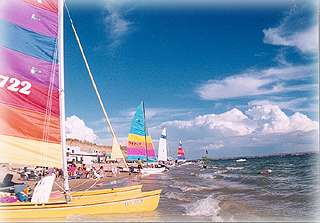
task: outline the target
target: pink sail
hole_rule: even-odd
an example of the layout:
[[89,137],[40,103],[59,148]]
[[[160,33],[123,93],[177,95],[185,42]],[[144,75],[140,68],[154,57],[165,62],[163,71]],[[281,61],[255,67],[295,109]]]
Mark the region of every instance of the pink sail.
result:
[[57,10],[58,0],[44,0],[40,1],[34,0],[10,0],[1,2],[0,7],[0,105],[0,163],[10,163],[37,166],[35,165],[61,167],[62,162],[61,160],[62,156],[60,132],[61,132],[60,123],[59,77],[58,60],[58,17]]

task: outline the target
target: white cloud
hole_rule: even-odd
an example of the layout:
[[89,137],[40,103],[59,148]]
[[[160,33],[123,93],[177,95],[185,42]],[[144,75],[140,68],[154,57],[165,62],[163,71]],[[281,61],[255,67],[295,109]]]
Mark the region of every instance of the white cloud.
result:
[[244,112],[234,108],[226,112],[219,114],[209,114],[193,117],[195,118],[169,121],[164,122],[157,127],[152,128],[152,132],[153,136],[159,136],[161,127],[167,127],[168,137],[168,141],[171,155],[175,156],[178,140],[182,139],[184,148],[185,148],[187,157],[200,157],[204,155],[205,149],[212,150],[211,156],[220,157],[233,155],[258,154],[267,154],[281,152],[287,152],[306,151],[314,149],[313,141],[318,129],[318,123],[310,119],[306,116],[300,113],[296,113],[291,116],[286,115],[278,106],[269,104],[261,105],[255,104]]
[[[311,24],[306,27],[304,24],[308,19],[303,12],[303,6],[301,7],[296,4],[280,22],[279,26],[263,29],[264,37],[263,41],[268,44],[283,46],[295,47],[303,53],[317,53],[319,45],[318,44],[318,37],[319,31],[317,22]],[[313,12],[309,12],[308,16],[312,16],[317,14],[315,9]],[[314,21],[317,21],[316,17]]]
[[264,42],[270,44],[275,45],[290,46],[295,47],[304,53],[314,53],[318,51],[318,29],[317,25],[315,25],[303,31],[298,32],[294,32],[289,34],[284,30],[283,26],[279,25],[281,26],[274,28],[263,29],[264,37]]
[[96,142],[94,141],[98,138],[97,137],[92,129],[86,126],[85,122],[77,116],[73,115],[74,116],[68,117],[67,116],[65,124],[66,130],[66,137],[75,139],[84,140],[90,142]]
[[302,113],[297,112],[290,116],[284,113],[277,105],[267,104],[267,103],[260,105],[257,102],[244,112],[235,108],[220,114],[208,114],[199,116],[186,120],[175,120],[163,122],[158,128],[167,127],[170,148],[176,148],[178,140],[182,139],[188,157],[201,157],[206,149],[212,149],[216,156],[244,155],[244,153],[253,155],[259,153],[267,154],[279,152],[301,151],[310,150],[315,147],[312,144],[318,128],[318,122],[312,120]]
[[292,85],[288,85],[286,81],[303,79],[310,76],[315,73],[313,66],[288,66],[284,67],[279,67],[260,70],[250,70],[242,73],[229,76],[221,80],[210,80],[199,86],[196,91],[201,98],[205,100],[212,100],[250,96],[266,95],[271,94],[294,91],[304,91],[309,90],[313,86],[302,84]]
[[220,142],[221,143],[211,143],[207,145],[204,146],[204,148],[209,150],[212,149],[220,149],[224,147],[224,144]]
[[190,130],[198,130],[203,134],[213,135],[219,132],[226,136],[245,136],[254,133],[262,134],[283,133],[287,133],[297,131],[306,132],[317,129],[318,123],[310,119],[306,116],[298,112],[291,116],[287,116],[277,105],[267,104],[262,104],[260,105],[254,105],[245,112],[245,114],[239,110],[235,108],[229,111],[219,114],[208,114],[196,117],[190,120],[180,120],[168,121],[161,124],[162,127]]
[[107,1],[106,0],[105,7],[107,11],[105,18],[106,27],[110,36],[112,41],[110,45],[111,47],[115,47],[119,45],[122,39],[131,29],[133,24],[125,18],[125,14],[126,12],[123,8],[123,2],[117,1]]
[[259,100],[253,100],[248,103],[250,106],[257,105],[273,104],[278,106],[282,109],[286,109],[291,111],[308,112],[317,112],[318,105],[315,103],[319,100],[317,98],[309,97],[310,98],[304,97],[297,98],[279,97],[272,96],[267,99]]
[[289,117],[276,105],[268,104],[264,104],[260,105],[256,105],[246,111],[246,113],[250,119],[256,122],[256,131],[263,133],[286,133],[293,132],[297,131],[306,132],[317,129],[318,123],[310,119],[306,116],[298,112]]

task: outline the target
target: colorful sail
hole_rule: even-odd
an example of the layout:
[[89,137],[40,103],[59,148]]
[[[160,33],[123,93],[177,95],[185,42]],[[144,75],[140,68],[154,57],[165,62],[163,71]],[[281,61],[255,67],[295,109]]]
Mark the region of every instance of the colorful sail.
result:
[[2,0],[0,4],[0,116],[0,163],[10,163],[28,165],[35,165],[61,167],[62,163],[60,128],[59,73],[58,54],[58,0]]
[[177,153],[177,158],[178,162],[180,160],[185,160],[185,153],[183,148],[182,147],[182,143],[180,139],[179,144],[179,145]]
[[162,131],[162,133],[160,137],[159,143],[158,154],[158,161],[166,161],[168,160],[167,153],[167,134],[166,129],[165,127]]
[[150,162],[155,162],[156,160],[154,148],[151,136],[149,136],[147,129],[145,125],[145,114],[143,101],[136,109],[135,115],[134,116],[132,120],[130,132],[128,135],[127,156],[128,161],[135,161],[139,159],[142,160]]

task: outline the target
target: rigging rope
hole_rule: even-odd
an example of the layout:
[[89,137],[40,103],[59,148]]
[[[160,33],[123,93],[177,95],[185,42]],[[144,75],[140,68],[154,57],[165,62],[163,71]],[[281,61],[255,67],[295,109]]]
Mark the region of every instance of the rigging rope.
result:
[[[107,125],[111,133],[114,140],[116,141],[117,145],[119,145],[118,140],[113,129],[111,125],[111,123],[104,106],[99,92],[96,85],[95,81],[91,72],[91,70],[84,52],[83,48],[76,30],[72,19],[68,8],[66,2],[65,5],[66,11],[72,27],[72,29],[76,39],[85,64],[87,71],[96,94],[101,107],[107,123]],[[123,155],[122,153],[122,158],[124,161],[126,169],[127,168],[128,168]]]

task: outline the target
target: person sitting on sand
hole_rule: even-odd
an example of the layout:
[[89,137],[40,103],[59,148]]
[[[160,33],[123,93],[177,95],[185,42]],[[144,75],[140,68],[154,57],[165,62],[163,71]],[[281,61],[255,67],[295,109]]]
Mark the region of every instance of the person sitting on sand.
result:
[[93,165],[93,170],[92,168],[94,178],[98,178],[99,179],[103,177],[97,172],[95,167]]
[[83,176],[83,172],[81,167],[78,167],[76,173],[76,178],[82,178]]

